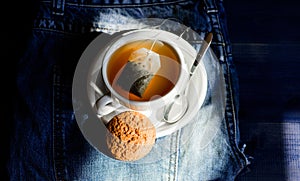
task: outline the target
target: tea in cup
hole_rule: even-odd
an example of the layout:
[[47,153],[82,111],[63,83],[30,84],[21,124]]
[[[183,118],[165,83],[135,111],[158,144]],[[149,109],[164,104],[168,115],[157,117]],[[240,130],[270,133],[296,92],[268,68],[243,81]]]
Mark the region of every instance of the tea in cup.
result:
[[109,91],[109,94],[102,96],[96,103],[99,114],[104,116],[110,114],[115,111],[133,110],[141,112],[152,119],[155,124],[163,119],[163,109],[175,100],[177,96],[182,94],[187,85],[189,77],[188,69],[182,51],[173,40],[176,35],[167,31],[154,29],[141,29],[127,32],[113,39],[108,45],[109,47],[103,56],[102,71],[102,75],[105,85]]

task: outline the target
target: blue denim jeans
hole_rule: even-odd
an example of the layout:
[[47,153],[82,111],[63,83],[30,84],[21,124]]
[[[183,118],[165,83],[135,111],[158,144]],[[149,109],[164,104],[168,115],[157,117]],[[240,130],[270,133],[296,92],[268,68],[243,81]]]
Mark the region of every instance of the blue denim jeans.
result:
[[[180,180],[233,180],[249,162],[239,147],[238,110],[238,89],[237,74],[232,60],[231,47],[227,31],[225,11],[221,0],[182,1],[156,0],[150,1],[128,0],[120,1],[98,0],[89,1],[85,0],[48,0],[40,1],[39,8],[34,21],[31,36],[27,45],[28,49],[18,63],[17,94],[14,128],[14,135],[12,139],[11,153],[8,167],[11,180],[141,180]],[[204,62],[207,67],[208,77],[213,77],[209,81],[208,92],[204,104],[192,122],[185,127],[161,139],[169,140],[169,155],[155,161],[147,163],[123,162],[112,159],[97,151],[83,136],[76,122],[72,105],[72,82],[75,69],[80,56],[92,40],[101,32],[108,33],[134,28],[133,20],[140,18],[170,18],[178,20],[203,36],[208,32],[213,32],[214,38],[211,46],[217,61],[209,60]],[[219,83],[225,88],[221,90],[224,98],[224,104],[220,104],[218,100],[214,99],[215,88],[219,88]],[[182,138],[188,134],[189,140],[183,143]],[[158,155],[149,155],[154,158]]]

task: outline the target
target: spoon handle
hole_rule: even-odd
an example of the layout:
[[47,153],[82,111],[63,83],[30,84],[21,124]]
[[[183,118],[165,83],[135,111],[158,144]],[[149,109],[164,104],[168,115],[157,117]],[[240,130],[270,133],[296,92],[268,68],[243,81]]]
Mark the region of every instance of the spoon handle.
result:
[[208,49],[211,43],[213,37],[213,33],[211,32],[207,34],[198,53],[192,66],[190,72],[190,76],[192,76],[196,68],[201,61]]

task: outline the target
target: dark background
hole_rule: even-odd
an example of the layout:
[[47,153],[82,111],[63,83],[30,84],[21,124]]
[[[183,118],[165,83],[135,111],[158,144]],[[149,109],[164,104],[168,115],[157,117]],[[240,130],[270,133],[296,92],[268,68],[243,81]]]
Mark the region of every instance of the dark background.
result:
[[291,0],[280,1],[272,0],[248,0],[236,1],[224,0],[225,8],[227,15],[229,35],[232,43],[233,57],[239,76],[240,94],[240,107],[239,118],[241,141],[247,144],[245,151],[250,157],[251,164],[247,170],[245,170],[237,180],[278,181],[289,180],[296,181],[300,180],[300,70],[300,15],[299,2]]
[[26,46],[26,40],[28,36],[31,26],[31,21],[34,15],[36,7],[33,0],[28,0],[24,1],[20,0],[14,1],[4,1],[3,4],[1,2],[0,15],[0,23],[1,27],[0,30],[1,34],[0,39],[1,49],[0,58],[1,62],[0,79],[1,87],[0,116],[1,114],[0,123],[1,127],[0,136],[0,180],[8,180],[8,175],[6,171],[6,162],[8,158],[9,152],[9,140],[11,135],[13,134],[11,129],[13,116],[12,110],[15,99],[14,94],[16,90],[15,87],[16,61],[21,57],[22,53]]
[[[247,143],[245,152],[250,158],[251,164],[236,180],[300,180],[300,79],[299,73],[300,65],[300,13],[298,1],[288,0],[246,0],[236,1],[224,0],[225,8],[227,15],[229,35],[232,43],[233,57],[239,75],[240,93],[240,101],[239,124],[242,143]],[[8,140],[11,134],[12,104],[15,100],[13,94],[15,90],[14,77],[16,72],[15,63],[22,53],[22,49],[26,46],[26,38],[31,26],[31,21],[35,7],[33,1],[18,1],[1,4],[1,11],[1,63],[1,93],[2,97],[1,106],[1,144],[0,148],[1,180],[7,180],[7,175],[4,171],[8,153],[9,144]]]

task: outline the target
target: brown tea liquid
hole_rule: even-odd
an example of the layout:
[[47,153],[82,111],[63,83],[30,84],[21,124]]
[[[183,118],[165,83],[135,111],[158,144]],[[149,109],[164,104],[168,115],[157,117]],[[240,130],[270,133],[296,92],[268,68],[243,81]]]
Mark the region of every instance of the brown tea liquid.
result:
[[[112,86],[119,94],[128,99],[136,101],[146,101],[164,96],[166,94],[174,87],[179,77],[180,69],[180,63],[178,55],[174,49],[168,44],[164,42],[158,41],[153,44],[155,40],[140,40],[138,41],[130,42],[116,50],[112,55],[109,61],[107,69],[107,76],[109,81]],[[116,84],[118,77],[121,73],[122,67],[125,66],[131,53],[142,48],[146,48],[160,55],[160,60],[161,66],[148,85],[142,97],[139,97],[123,89],[118,85]]]

